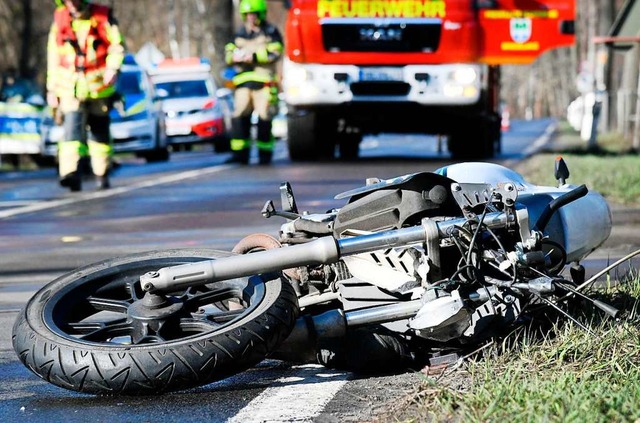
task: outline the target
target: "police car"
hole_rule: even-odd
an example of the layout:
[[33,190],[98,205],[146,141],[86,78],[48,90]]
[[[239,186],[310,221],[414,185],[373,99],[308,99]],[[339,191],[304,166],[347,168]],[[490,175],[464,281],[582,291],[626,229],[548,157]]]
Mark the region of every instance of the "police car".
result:
[[3,76],[0,92],[0,156],[11,155],[17,161],[17,155],[30,155],[38,164],[41,156],[40,133],[43,119],[45,115],[45,101],[34,81],[22,78],[11,73]]
[[165,115],[166,131],[171,149],[187,149],[194,144],[211,142],[218,151],[216,144],[223,144],[227,141],[226,136],[225,113],[223,102],[218,97],[216,84],[211,74],[211,67],[207,59],[194,58],[168,59],[160,63],[154,68],[149,71],[158,96],[162,101],[162,109]]
[[165,161],[169,158],[168,143],[165,128],[164,115],[161,108],[160,102],[156,101],[156,94],[147,72],[137,65],[133,56],[127,55],[123,64],[118,78],[117,89],[120,98],[111,112],[111,123],[110,130],[115,152],[136,152],[137,156],[145,158],[148,162]]

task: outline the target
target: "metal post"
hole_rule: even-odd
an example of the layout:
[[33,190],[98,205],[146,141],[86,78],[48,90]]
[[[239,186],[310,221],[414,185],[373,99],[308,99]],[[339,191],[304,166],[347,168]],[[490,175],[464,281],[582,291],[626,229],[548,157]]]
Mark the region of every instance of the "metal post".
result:
[[[594,96],[594,102],[590,112],[591,116],[591,125],[589,135],[587,139],[588,143],[588,149],[593,151],[597,146],[597,121],[599,117],[599,103],[597,83],[596,79],[597,71],[596,48],[596,44],[592,42],[588,44],[587,59],[589,64],[590,72],[593,77],[591,91]],[[588,2],[588,16],[589,18],[587,31],[589,39],[593,40],[596,35],[596,23],[598,20],[597,12],[598,13],[596,5],[592,2]]]
[[633,150],[636,152],[640,151],[640,69],[638,75],[638,82],[636,92],[636,104],[634,124],[634,129],[632,145]]

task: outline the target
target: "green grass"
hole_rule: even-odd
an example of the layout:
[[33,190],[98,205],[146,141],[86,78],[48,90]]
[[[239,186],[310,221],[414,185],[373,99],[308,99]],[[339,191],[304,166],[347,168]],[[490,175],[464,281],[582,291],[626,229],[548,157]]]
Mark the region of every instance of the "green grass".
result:
[[[620,204],[640,204],[640,156],[634,154],[616,155],[607,156],[590,154],[579,155],[575,154],[561,154],[569,168],[571,174],[568,182],[576,185],[585,183],[589,189],[599,192],[607,199]],[[554,162],[557,153],[552,154],[540,154],[528,160],[524,168],[519,169],[531,183],[541,185],[557,185],[553,176]]]
[[580,320],[596,333],[590,334],[573,324],[559,322],[553,325],[549,332],[528,328],[516,332],[478,360],[466,363],[465,367],[455,371],[457,377],[466,379],[465,389],[448,387],[433,379],[426,379],[403,413],[395,419],[399,421],[521,422],[640,422],[640,279],[636,276],[626,283],[591,294],[616,306],[624,312],[617,320],[609,319],[590,307],[584,307]]
[[560,123],[556,135],[558,140],[559,150],[535,155],[518,166],[517,170],[523,174],[527,180],[540,185],[556,185],[553,175],[555,158],[559,155],[563,157],[569,168],[571,175],[568,182],[577,185],[584,183],[591,189],[599,192],[609,200],[621,204],[636,205],[640,204],[640,155],[631,151],[629,143],[618,134],[612,133],[599,136],[597,148],[592,150],[588,149],[586,143],[580,140],[578,134],[565,123]]

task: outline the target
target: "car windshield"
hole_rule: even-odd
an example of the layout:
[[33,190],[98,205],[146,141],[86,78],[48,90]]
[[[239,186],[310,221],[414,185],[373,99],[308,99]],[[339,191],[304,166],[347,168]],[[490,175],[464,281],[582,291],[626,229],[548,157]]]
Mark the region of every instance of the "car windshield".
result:
[[139,94],[143,92],[142,90],[140,74],[137,72],[122,72],[119,76],[117,84],[118,88],[118,92],[125,95]]
[[166,98],[176,98],[199,97],[205,97],[210,95],[206,80],[187,80],[185,81],[178,81],[162,82],[157,84],[156,87],[159,93],[162,92]]

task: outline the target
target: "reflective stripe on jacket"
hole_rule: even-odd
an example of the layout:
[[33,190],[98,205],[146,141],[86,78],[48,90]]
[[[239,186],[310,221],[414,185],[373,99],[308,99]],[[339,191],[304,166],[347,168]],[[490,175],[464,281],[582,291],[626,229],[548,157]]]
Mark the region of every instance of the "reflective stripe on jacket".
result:
[[[238,72],[234,77],[232,81],[237,86],[249,82],[255,82],[268,83],[276,80],[276,63],[283,53],[283,44],[281,35],[276,27],[267,23],[260,25],[260,30],[256,32],[250,32],[243,26],[235,36],[234,41],[225,45],[225,59],[227,64],[232,64],[236,67]],[[247,55],[251,55],[252,59],[251,63],[235,63],[233,59],[235,54],[240,53]]]
[[49,33],[48,46],[48,57],[47,90],[58,97],[74,96],[80,99],[89,98],[105,98],[114,94],[116,88],[112,85],[105,85],[103,77],[106,69],[117,71],[120,67],[124,59],[124,49],[121,35],[117,26],[111,15],[111,9],[101,5],[89,4],[87,11],[82,14],[87,16],[73,19],[66,7],[58,7],[54,14],[54,19]]

